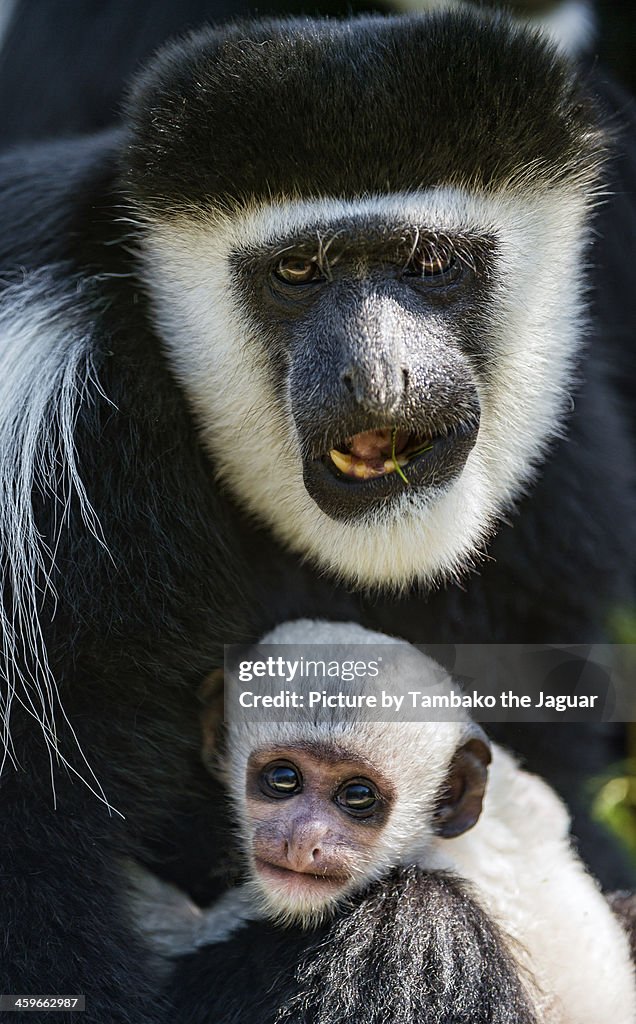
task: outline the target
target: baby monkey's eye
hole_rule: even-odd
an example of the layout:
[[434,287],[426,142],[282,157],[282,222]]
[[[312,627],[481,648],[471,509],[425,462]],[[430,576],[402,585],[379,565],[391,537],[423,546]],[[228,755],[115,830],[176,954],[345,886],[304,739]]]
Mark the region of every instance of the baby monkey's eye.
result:
[[275,762],[266,766],[261,773],[259,779],[260,788],[267,796],[279,798],[293,796],[302,790],[302,777],[299,771],[293,764],[286,762]]
[[356,779],[344,784],[336,794],[335,801],[345,811],[355,816],[366,816],[371,814],[376,808],[379,801],[378,793],[372,783],[363,779]]

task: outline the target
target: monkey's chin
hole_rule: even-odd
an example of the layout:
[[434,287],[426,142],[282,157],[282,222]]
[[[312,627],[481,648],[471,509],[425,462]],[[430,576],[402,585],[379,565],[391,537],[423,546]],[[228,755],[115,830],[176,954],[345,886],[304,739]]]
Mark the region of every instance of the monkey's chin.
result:
[[263,905],[268,917],[272,917],[282,924],[298,924],[304,927],[315,926],[335,912],[341,899],[347,895],[351,885],[351,879],[345,876],[308,874],[278,867],[257,859],[254,865],[255,871],[255,885],[259,902]]

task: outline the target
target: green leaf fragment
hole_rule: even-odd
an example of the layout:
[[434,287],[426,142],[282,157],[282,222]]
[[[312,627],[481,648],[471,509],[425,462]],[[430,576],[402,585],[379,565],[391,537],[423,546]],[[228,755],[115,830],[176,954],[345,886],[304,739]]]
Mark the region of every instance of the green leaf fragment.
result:
[[420,448],[410,453],[409,458],[417,456],[425,452],[431,450],[434,446],[431,444]]
[[391,456],[395,470],[403,481],[410,486],[410,482],[403,471],[397,460],[396,451],[396,445],[397,429],[395,426],[392,431],[392,447]]
[[[395,470],[404,482],[410,486],[410,482],[398,462],[396,452],[396,445],[397,429],[395,426],[392,431],[392,446],[391,457]],[[409,453],[409,459],[416,457],[430,450],[435,446],[433,444],[429,444]]]

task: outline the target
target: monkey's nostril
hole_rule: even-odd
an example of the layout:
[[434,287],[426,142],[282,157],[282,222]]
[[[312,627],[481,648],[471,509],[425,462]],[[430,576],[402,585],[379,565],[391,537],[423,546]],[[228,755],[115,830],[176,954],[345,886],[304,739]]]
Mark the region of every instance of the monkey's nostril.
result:
[[409,373],[408,369],[404,368],[402,370],[403,389],[405,393],[408,391],[409,383]]
[[350,374],[343,374],[342,379],[343,383],[348,391],[353,394],[354,388],[353,379]]
[[312,852],[311,856],[313,861],[314,861],[318,860],[321,854],[321,850],[317,846]]

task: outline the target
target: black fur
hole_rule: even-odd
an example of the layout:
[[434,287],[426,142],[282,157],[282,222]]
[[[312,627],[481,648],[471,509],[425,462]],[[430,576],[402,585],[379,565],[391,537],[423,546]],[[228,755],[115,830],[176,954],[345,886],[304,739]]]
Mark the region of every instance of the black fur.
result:
[[611,908],[621,923],[629,939],[632,958],[633,963],[636,967],[636,894],[632,892],[622,891],[607,894],[607,899]]
[[514,1024],[539,1024],[526,990],[504,939],[458,879],[441,874],[425,874],[411,868],[398,870],[377,885],[331,927],[308,933],[294,929],[282,930],[263,923],[219,946],[209,947],[179,963],[171,983],[176,1015],[181,1024],[228,1024],[252,1020],[264,1024]]
[[[215,483],[213,468],[201,450],[184,396],[167,369],[138,281],[129,206],[116,170],[126,159],[124,133],[110,135],[19,151],[0,161],[0,277],[2,288],[47,265],[49,289],[90,331],[92,356],[104,395],[95,388],[79,411],[74,438],[83,480],[101,522],[108,552],[91,536],[74,502],[58,547],[53,581],[58,594],[40,610],[45,639],[67,714],[111,803],[127,817],[109,816],[102,803],[58,764],[53,767],[59,809],[52,811],[49,761],[40,730],[16,703],[11,721],[20,772],[5,764],[2,780],[3,841],[0,847],[2,946],[0,992],[86,992],[91,1020],[115,1024],[157,1021],[156,984],[119,908],[119,857],[134,855],[205,902],[224,884],[208,872],[224,864],[222,799],[199,765],[197,689],[204,674],[220,662],[222,643],[257,638],[279,621],[303,615],[356,619],[422,643],[590,641],[603,637],[609,610],[632,595],[633,465],[627,422],[605,369],[604,334],[590,345],[583,385],[570,421],[570,440],[556,445],[540,480],[511,525],[503,527],[480,574],[432,594],[415,592],[401,600],[352,595],[281,550],[268,533],[247,521]],[[581,748],[566,744],[550,750],[555,773],[577,785],[587,765],[599,763],[606,749],[603,733],[579,729]],[[45,540],[53,536],[59,498],[41,478],[33,494],[37,525]],[[629,884],[625,869],[608,849],[597,862],[609,885]],[[60,749],[85,773],[68,731],[60,721]],[[535,725],[530,745],[540,768],[539,738],[548,747],[554,733]],[[295,963],[298,950],[285,934],[277,938],[279,956]],[[261,931],[245,931],[243,950],[261,950]],[[573,138],[555,128],[566,161],[573,157]],[[624,291],[632,261],[623,249]],[[3,596],[9,608],[14,600],[5,577]],[[530,136],[545,144],[531,116]],[[224,1012],[231,1021],[232,988]],[[365,39],[372,22],[359,28]]]
[[294,194],[347,196],[466,182],[496,185],[509,180],[532,163],[534,181],[555,183],[587,170],[603,143],[595,124],[594,105],[569,66],[537,39],[534,45],[507,21],[466,10],[462,15],[360,19],[355,22],[266,22],[257,26],[240,25],[200,33],[166,48],[136,84],[128,109],[136,133],[129,154],[131,188],[144,205],[164,213],[206,204],[210,197],[234,205],[239,199]]

